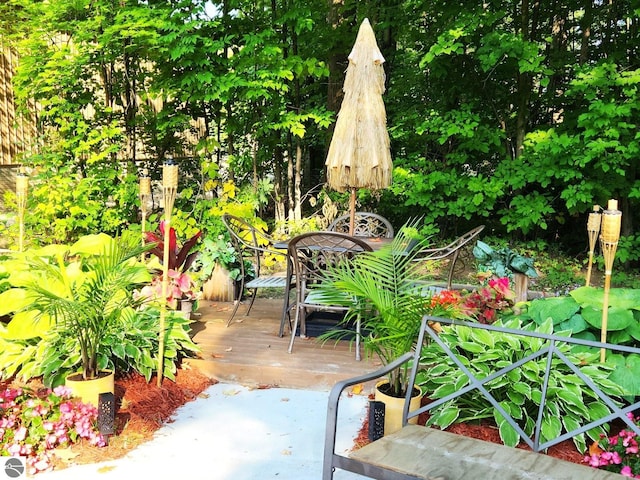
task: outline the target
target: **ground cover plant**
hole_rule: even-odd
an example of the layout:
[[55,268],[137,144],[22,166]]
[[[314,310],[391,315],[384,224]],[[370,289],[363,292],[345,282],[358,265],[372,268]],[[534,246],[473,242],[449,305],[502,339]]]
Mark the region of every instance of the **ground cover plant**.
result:
[[90,445],[101,447],[106,445],[105,439],[98,431],[95,424],[98,414],[96,407],[72,399],[70,389],[60,386],[53,390],[47,389],[36,391],[27,387],[0,389],[0,454],[4,456],[19,456],[27,458],[27,474],[32,475],[36,473],[53,469],[53,449],[64,448],[83,439],[87,440]]
[[[609,436],[603,436],[589,448],[589,454],[585,456],[584,461],[593,467],[617,473],[625,477],[636,478],[640,478],[640,440],[636,434],[631,430],[623,429],[613,435]],[[627,416],[638,426],[640,426],[640,420],[631,411]]]
[[[95,407],[66,399],[66,388],[46,389],[38,379],[32,379],[28,383],[0,381],[0,432],[0,454],[5,454],[4,448],[10,443],[14,451],[20,450],[31,451],[26,455],[30,474],[51,469],[62,469],[75,464],[93,463],[122,457],[141,444],[150,440],[158,429],[167,422],[179,407],[197,398],[213,381],[196,370],[181,367],[176,373],[175,382],[165,378],[160,388],[137,373],[119,374],[115,379],[116,414],[115,423],[115,434],[110,436],[106,445],[95,427]],[[67,420],[74,417],[79,420],[77,432],[73,424],[68,427],[56,421],[60,428],[52,432],[48,431],[49,425],[45,422],[65,416]],[[22,421],[11,416],[26,417],[32,428],[21,430]],[[17,392],[22,392],[16,401],[5,400],[5,397],[13,397]],[[24,433],[24,440],[10,441],[17,432],[20,439]],[[69,433],[67,437],[63,435],[65,431]]]

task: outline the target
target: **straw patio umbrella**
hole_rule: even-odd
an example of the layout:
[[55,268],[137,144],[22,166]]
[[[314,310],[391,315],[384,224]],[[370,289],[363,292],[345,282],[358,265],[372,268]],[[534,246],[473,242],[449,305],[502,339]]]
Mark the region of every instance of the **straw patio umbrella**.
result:
[[374,190],[385,188],[391,184],[392,166],[389,137],[386,126],[386,114],[382,95],[385,90],[385,75],[383,67],[384,59],[377,45],[374,33],[367,18],[361,24],[353,49],[348,58],[349,62],[343,87],[344,95],[326,161],[328,186],[340,192],[350,191],[350,233],[353,234],[354,226],[356,189],[367,188]]

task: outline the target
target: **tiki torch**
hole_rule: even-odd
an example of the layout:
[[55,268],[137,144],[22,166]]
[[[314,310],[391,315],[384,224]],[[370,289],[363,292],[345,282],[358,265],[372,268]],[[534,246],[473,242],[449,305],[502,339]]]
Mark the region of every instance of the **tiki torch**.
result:
[[21,253],[24,249],[24,216],[26,207],[28,187],[29,180],[27,175],[23,172],[19,171],[16,176],[16,190],[17,204],[19,227],[19,250]]
[[[622,212],[617,210],[618,204],[617,200],[609,200],[607,208],[602,215],[602,225],[600,239],[605,265],[605,278],[601,334],[601,342],[606,343],[607,331],[608,309],[608,305],[611,276],[613,263],[620,234]],[[606,350],[602,347],[601,352],[601,362],[605,362],[605,354]]]
[[587,229],[589,242],[589,252],[588,267],[586,279],[586,286],[590,286],[590,282],[592,267],[594,252],[597,238],[600,231],[601,223],[600,205],[593,205],[593,212],[589,214],[587,225]]
[[165,321],[167,305],[168,279],[168,268],[170,239],[171,215],[177,192],[178,180],[178,167],[170,156],[163,165],[163,196],[164,218],[164,234],[163,265],[162,290],[161,308],[160,313],[158,366],[157,385],[161,386],[163,374],[165,335]]
[[[147,169],[144,168],[139,178],[139,194],[141,214],[141,228],[142,244],[144,247],[145,243],[146,221],[148,210],[148,204],[151,194],[150,178]],[[145,254],[143,251],[142,256],[142,262],[145,258]]]

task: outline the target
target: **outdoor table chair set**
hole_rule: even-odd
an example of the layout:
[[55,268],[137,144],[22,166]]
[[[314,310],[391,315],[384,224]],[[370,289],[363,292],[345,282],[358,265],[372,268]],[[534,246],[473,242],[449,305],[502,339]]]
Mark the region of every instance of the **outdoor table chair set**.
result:
[[[361,253],[375,251],[393,241],[394,231],[389,221],[378,215],[367,212],[356,212],[354,236],[348,235],[350,218],[346,215],[339,217],[330,224],[329,231],[308,232],[283,241],[277,241],[243,219],[227,214],[223,215],[223,220],[229,232],[234,246],[241,255],[253,263],[256,277],[247,281],[243,265],[239,284],[240,297],[235,300],[233,309],[227,323],[229,327],[237,312],[244,289],[250,290],[250,302],[245,315],[249,314],[259,288],[282,288],[284,300],[279,336],[283,337],[287,322],[291,333],[288,350],[291,354],[298,329],[301,337],[306,337],[307,315],[311,311],[346,313],[349,308],[320,304],[312,287],[322,280],[322,271],[339,261],[348,261]],[[427,262],[449,259],[445,288],[451,289],[454,272],[461,250],[482,232],[484,224],[470,230],[444,247],[423,249],[416,257],[415,261]],[[287,272],[273,275],[264,275],[261,271],[264,255],[286,258]],[[356,359],[360,361],[359,328],[359,319],[355,326]],[[291,311],[296,312],[292,323]],[[425,286],[428,291],[433,286]]]

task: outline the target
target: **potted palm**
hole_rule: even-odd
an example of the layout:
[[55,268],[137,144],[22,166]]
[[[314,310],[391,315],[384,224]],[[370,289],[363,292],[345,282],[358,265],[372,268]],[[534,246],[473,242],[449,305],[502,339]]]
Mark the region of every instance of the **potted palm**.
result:
[[[119,322],[122,315],[134,313],[139,301],[134,298],[134,289],[151,281],[151,276],[146,266],[136,259],[145,251],[136,235],[124,235],[117,239],[104,234],[83,236],[74,245],[52,245],[17,255],[11,262],[11,272],[8,280],[12,287],[0,295],[0,303],[8,302],[14,314],[10,327],[15,333],[21,329],[29,330],[35,328],[60,328],[77,342],[81,359],[81,371],[68,377],[67,383],[82,400],[97,405],[98,394],[107,391],[113,392],[113,371],[105,372],[109,360],[100,354],[101,343],[107,332]],[[87,382],[98,383],[97,391],[86,391]]]
[[[342,305],[351,308],[343,321],[350,323],[356,318],[361,318],[361,342],[366,355],[376,355],[385,366],[413,349],[419,333],[422,318],[426,313],[443,314],[439,309],[447,309],[446,305],[430,301],[432,290],[426,282],[424,265],[416,261],[419,251],[427,247],[428,239],[417,236],[414,221],[401,228],[391,244],[373,252],[363,252],[349,262],[343,262],[329,268],[326,273],[326,277],[316,291],[321,298],[321,302],[330,305]],[[385,424],[385,435],[400,427],[402,403],[409,388],[415,389],[416,396],[413,402],[419,405],[421,393],[417,387],[408,384],[410,373],[409,365],[405,365],[389,373],[387,379],[376,386],[376,398],[386,403]],[[324,340],[353,335],[353,330],[337,329],[326,332],[320,337]],[[389,407],[392,400],[398,400],[397,417],[391,412],[397,407]]]

